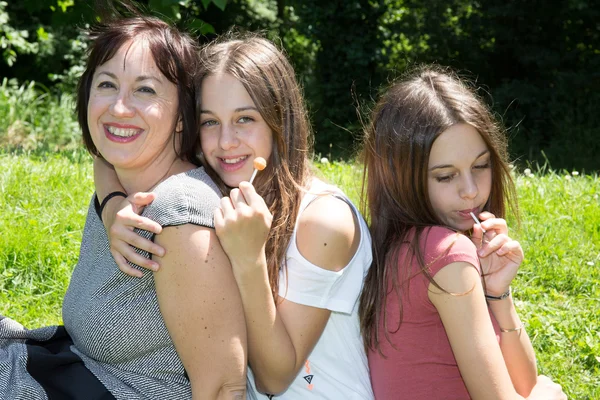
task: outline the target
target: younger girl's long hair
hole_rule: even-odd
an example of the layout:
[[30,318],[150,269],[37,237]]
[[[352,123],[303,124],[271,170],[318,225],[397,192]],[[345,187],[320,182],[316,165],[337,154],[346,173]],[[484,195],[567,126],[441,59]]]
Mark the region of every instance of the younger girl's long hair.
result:
[[[411,260],[416,259],[421,271],[436,286],[425,265],[419,238],[425,228],[443,224],[436,215],[429,200],[427,181],[427,170],[431,148],[437,137],[451,126],[460,123],[470,124],[479,132],[490,152],[492,171],[492,188],[485,209],[501,218],[505,217],[507,204],[517,214],[516,196],[508,162],[506,137],[486,105],[476,94],[474,89],[455,75],[440,67],[427,66],[417,68],[404,79],[391,86],[381,98],[373,111],[370,123],[366,128],[362,154],[365,172],[362,195],[363,212],[369,216],[373,247],[373,262],[366,278],[360,304],[361,331],[367,348],[381,352],[379,328],[382,324],[388,342],[390,333],[398,330],[402,321],[402,292],[409,283],[411,276]],[[387,295],[399,296],[399,321],[397,326],[389,328],[385,312]],[[408,246],[407,256],[400,258],[400,244]]]
[[[298,214],[301,197],[310,177],[310,151],[312,134],[300,88],[296,80],[293,68],[283,53],[270,41],[255,34],[237,35],[232,33],[204,46],[200,52],[200,67],[197,76],[197,111],[201,110],[200,95],[203,81],[207,76],[219,73],[230,74],[242,83],[252,99],[262,117],[272,131],[274,147],[265,170],[258,175],[255,184],[257,190],[264,198],[273,216],[272,225],[266,245],[266,251],[269,279],[273,296],[277,298],[280,266],[285,266],[285,256]],[[214,171],[205,162],[207,171],[220,186],[225,195],[232,189],[225,186]]]

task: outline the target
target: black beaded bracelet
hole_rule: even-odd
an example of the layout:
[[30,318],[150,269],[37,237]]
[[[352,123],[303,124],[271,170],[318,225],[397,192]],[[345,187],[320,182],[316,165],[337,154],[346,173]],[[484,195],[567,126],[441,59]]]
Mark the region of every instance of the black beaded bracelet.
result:
[[486,294],[485,295],[486,300],[491,301],[497,301],[502,300],[510,296],[511,294],[511,289],[509,286],[509,289],[505,292],[503,293],[499,296],[494,296]]
[[129,196],[125,193],[120,191],[114,191],[116,192],[112,192],[106,196],[103,200],[100,205],[99,212],[100,218],[102,218],[102,212],[109,200],[115,197],[120,196],[126,198]]

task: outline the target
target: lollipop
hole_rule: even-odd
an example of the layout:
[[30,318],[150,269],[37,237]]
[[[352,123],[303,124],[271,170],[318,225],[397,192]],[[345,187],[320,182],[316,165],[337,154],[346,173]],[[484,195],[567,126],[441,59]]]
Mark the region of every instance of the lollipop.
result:
[[266,160],[265,159],[261,157],[256,157],[253,162],[254,170],[252,175],[248,183],[252,183],[258,171],[261,171],[266,168],[267,164]]

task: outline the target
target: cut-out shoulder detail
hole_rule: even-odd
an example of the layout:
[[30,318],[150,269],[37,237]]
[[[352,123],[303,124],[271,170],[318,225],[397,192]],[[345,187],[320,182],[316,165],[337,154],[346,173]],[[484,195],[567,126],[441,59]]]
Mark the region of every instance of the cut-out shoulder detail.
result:
[[315,199],[301,214],[298,221],[296,244],[303,257],[316,266],[332,271],[340,271],[348,264],[356,252],[360,242],[360,232],[357,217],[350,206],[344,201],[331,195],[324,195]]

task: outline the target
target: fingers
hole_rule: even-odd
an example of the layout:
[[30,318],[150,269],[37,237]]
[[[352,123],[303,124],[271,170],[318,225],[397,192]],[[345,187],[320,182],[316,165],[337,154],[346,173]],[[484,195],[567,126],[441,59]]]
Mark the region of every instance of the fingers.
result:
[[[133,246],[152,254],[162,257],[165,253],[165,249],[150,240],[143,237],[134,232],[131,226],[125,225],[117,221],[109,230],[109,240],[112,248],[123,242],[125,248],[129,249],[129,245]],[[146,226],[145,221],[141,221],[138,225],[143,230]],[[153,232],[152,229],[145,229],[146,230]],[[157,224],[160,228],[160,232],[163,228]]]
[[159,234],[163,231],[161,225],[154,221],[146,217],[141,216],[136,214],[132,208],[125,208],[117,213],[114,223],[111,227],[111,229],[116,226],[131,229],[136,228],[154,233],[155,234]]
[[152,192],[139,192],[129,196],[128,199],[131,203],[141,208],[142,208],[148,205],[154,201],[156,197],[156,194]]
[[479,224],[475,224],[472,229],[471,240],[475,245],[478,250],[481,249],[483,242],[483,232],[480,225]]
[[248,205],[248,204],[244,195],[238,188],[236,188],[231,190],[229,197],[230,197],[231,201],[235,208],[239,208],[239,207],[244,205]]
[[223,232],[225,225],[224,217],[222,208],[221,207],[217,207],[214,211],[214,221],[215,229],[217,236],[220,239]]
[[111,251],[112,255],[116,262],[119,269],[126,274],[131,276],[140,278],[143,277],[143,273],[129,265],[127,261],[120,253]]
[[483,212],[479,215],[481,222],[481,226],[486,232],[494,232],[497,234],[508,234],[508,229],[507,224],[505,220],[501,218],[496,218],[493,213],[487,212]]
[[521,258],[525,257],[521,246],[519,242],[515,240],[510,240],[510,241],[504,244],[498,249],[497,253],[499,256],[503,256],[511,253],[515,255],[520,256]]
[[255,208],[265,206],[264,199],[257,193],[254,186],[248,182],[241,182],[239,186],[239,190],[243,193],[244,198],[249,206]]
[[492,253],[496,252],[503,246],[507,243],[512,240],[507,236],[503,234],[498,234],[500,235],[495,235],[490,241],[484,240],[482,246],[478,251],[479,257],[485,257]]

